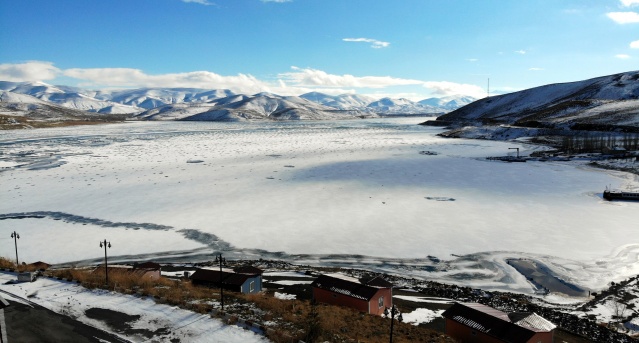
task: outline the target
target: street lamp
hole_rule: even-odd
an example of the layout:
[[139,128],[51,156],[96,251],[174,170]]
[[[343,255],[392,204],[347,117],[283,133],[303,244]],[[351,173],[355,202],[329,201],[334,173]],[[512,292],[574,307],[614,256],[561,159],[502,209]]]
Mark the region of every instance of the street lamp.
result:
[[[391,326],[390,327],[390,343],[394,342],[393,341],[393,328],[395,319],[402,323],[403,319],[401,312],[398,309],[394,304],[390,309]],[[389,308],[387,307],[386,306],[383,314],[385,318],[389,318]]]
[[519,152],[519,148],[507,148],[510,150],[516,150],[517,156],[517,158],[520,158]]
[[18,256],[17,243],[17,239],[21,238],[20,237],[19,234],[18,234],[14,231],[15,232],[11,233],[11,238],[14,238],[15,247],[16,257],[16,269],[19,265]]
[[107,257],[107,247],[110,248],[111,248],[111,244],[109,241],[108,243],[106,239],[104,241],[100,241],[100,246],[101,248],[104,247],[105,255],[105,270],[106,284],[108,288],[108,269],[107,262],[108,264]]
[[220,271],[219,276],[220,291],[221,297],[220,295],[221,303],[221,307],[222,313],[224,310],[224,303],[223,286],[222,281],[223,283],[222,265],[226,263],[226,259],[222,257],[222,256],[221,252],[218,256],[217,254],[215,258],[215,263],[219,263],[219,267]]

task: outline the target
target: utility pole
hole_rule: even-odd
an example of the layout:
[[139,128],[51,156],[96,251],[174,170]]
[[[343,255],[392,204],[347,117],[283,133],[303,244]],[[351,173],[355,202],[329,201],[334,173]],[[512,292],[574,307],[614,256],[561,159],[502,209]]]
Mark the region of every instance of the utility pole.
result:
[[517,154],[517,158],[518,158],[520,157],[519,152],[519,148],[508,148],[509,150],[512,149],[512,150],[516,150]]
[[215,263],[219,262],[219,277],[220,291],[221,297],[220,295],[221,308],[222,313],[224,310],[224,305],[223,284],[223,278],[222,265],[226,263],[226,261],[224,257],[223,259],[221,252],[220,254],[216,256]]
[[487,97],[491,96],[490,95],[490,78],[488,78],[487,87]]
[[15,232],[11,233],[11,238],[14,238],[15,249],[16,257],[16,269],[19,265],[18,255],[17,244],[17,239],[21,238],[20,237],[19,234],[18,234],[14,231]]
[[107,251],[107,247],[110,248],[111,248],[111,244],[109,241],[108,243],[106,239],[104,241],[100,241],[100,246],[101,248],[104,247],[105,271],[105,279],[107,287],[108,289],[108,268]]

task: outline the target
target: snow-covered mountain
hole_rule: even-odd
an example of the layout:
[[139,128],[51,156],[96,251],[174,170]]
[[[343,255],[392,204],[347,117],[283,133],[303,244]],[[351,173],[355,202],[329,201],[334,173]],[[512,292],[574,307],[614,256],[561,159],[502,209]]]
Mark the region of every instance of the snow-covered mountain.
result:
[[623,126],[639,129],[639,70],[596,78],[583,81],[547,85],[507,94],[482,99],[437,118],[439,122],[458,123],[480,125],[484,123],[495,124],[505,124],[528,127],[588,129],[614,129]]
[[437,97],[425,99],[418,102],[420,104],[434,107],[450,111],[457,109],[473,102],[477,100],[476,98],[468,96],[445,96],[447,97],[435,98]]
[[136,107],[130,106],[105,99],[99,99],[94,97],[97,92],[86,91],[78,88],[58,86],[53,86],[39,82],[32,82],[20,83],[0,81],[0,90],[18,94],[29,95],[43,101],[71,109],[108,114],[115,114],[136,113],[141,111]]
[[351,94],[329,95],[317,92],[306,93],[298,97],[284,96],[264,92],[250,96],[237,94],[229,90],[224,90],[189,88],[147,88],[120,90],[104,90],[98,91],[66,86],[54,86],[39,82],[12,82],[0,81],[0,90],[14,94],[27,95],[34,99],[64,108],[104,114],[127,114],[141,119],[154,120],[179,120],[190,118],[200,120],[207,118],[211,120],[232,120],[244,118],[313,119],[330,119],[338,117],[437,114],[448,112],[456,106],[452,98],[439,102],[432,100],[435,105],[418,103],[405,99],[395,99],[385,98],[378,100],[368,96]]
[[283,97],[267,93],[260,93],[252,96],[235,95],[205,103],[168,105],[146,111],[137,116],[141,119],[152,120],[179,120],[202,121],[232,121],[256,119],[289,120],[310,120],[333,119],[343,119],[372,115],[355,110],[338,110],[334,108],[321,105],[299,97],[291,96]]
[[375,101],[375,99],[368,96],[352,94],[343,94],[335,96],[325,94],[317,92],[311,92],[300,95],[300,97],[319,104],[343,110],[363,110],[371,103]]
[[32,96],[31,95],[21,94],[0,90],[0,115],[5,115],[44,119],[51,118],[60,118],[85,116],[88,114],[84,111],[68,108],[45,101]]
[[425,105],[403,98],[397,99],[393,99],[387,97],[370,103],[366,108],[374,112],[387,115],[428,114],[432,114],[443,113],[442,109],[431,106]]
[[100,92],[97,97],[107,100],[144,109],[150,109],[170,104],[191,103],[207,102],[213,100],[230,96],[236,94],[229,90],[210,90],[191,88],[141,88],[143,89],[125,90],[106,92]]

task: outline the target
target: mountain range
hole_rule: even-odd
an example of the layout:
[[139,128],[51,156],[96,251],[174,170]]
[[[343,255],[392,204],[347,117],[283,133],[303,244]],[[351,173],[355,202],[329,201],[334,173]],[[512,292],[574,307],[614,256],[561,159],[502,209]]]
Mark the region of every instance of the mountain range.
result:
[[506,125],[535,128],[593,130],[639,131],[639,71],[632,71],[580,81],[546,85],[517,92],[481,99],[438,117],[436,121],[444,125],[467,126]]
[[431,98],[416,102],[406,99],[393,99],[389,98],[377,99],[367,96],[351,94],[329,95],[317,92],[306,93],[300,96],[284,96],[268,93],[261,93],[250,95],[238,94],[228,90],[213,90],[190,88],[149,88],[93,91],[75,87],[49,85],[41,82],[16,82],[0,81],[0,113],[19,116],[40,117],[46,111],[49,117],[72,115],[125,114],[134,118],[146,120],[232,120],[255,119],[333,119],[342,118],[388,116],[395,115],[442,114],[464,105],[475,99],[467,97]]

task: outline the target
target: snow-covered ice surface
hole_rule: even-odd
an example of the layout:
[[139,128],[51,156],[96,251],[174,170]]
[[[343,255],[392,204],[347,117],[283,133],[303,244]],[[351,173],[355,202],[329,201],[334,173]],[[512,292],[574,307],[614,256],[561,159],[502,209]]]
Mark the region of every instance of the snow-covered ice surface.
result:
[[432,310],[424,308],[418,308],[413,311],[408,313],[403,313],[402,315],[404,323],[409,323],[416,326],[422,323],[428,323],[440,317],[444,310]]
[[[141,259],[196,261],[213,259],[213,253],[222,251],[229,258],[274,258],[307,264],[357,267],[484,288],[533,292],[528,281],[505,262],[510,258],[528,258],[544,264],[563,280],[594,290],[639,272],[639,237],[633,224],[639,217],[639,203],[602,201],[603,187],[639,189],[636,175],[594,169],[575,164],[550,162],[507,163],[484,160],[488,156],[503,156],[517,146],[524,155],[539,147],[505,142],[437,138],[442,129],[415,125],[426,118],[398,118],[341,121],[261,122],[148,122],[35,130],[5,131],[0,138],[0,195],[0,228],[2,232],[17,231],[21,237],[18,243],[21,261],[59,263],[72,261],[97,262],[104,255],[97,242],[105,238],[113,243],[108,255],[114,262]],[[0,251],[13,252],[13,242],[8,236],[0,238]],[[433,151],[437,155],[423,155],[419,151]],[[444,198],[455,201],[433,201]]]
[[[25,299],[49,309],[57,313],[62,313],[88,325],[110,332],[133,342],[147,342],[149,337],[139,332],[146,332],[153,337],[153,341],[171,341],[176,338],[183,342],[269,342],[266,338],[235,326],[224,325],[221,321],[212,318],[208,315],[203,315],[168,305],[158,304],[152,299],[139,297],[103,290],[89,290],[75,283],[44,278],[40,278],[31,283],[4,284],[16,278],[15,274],[0,272],[0,290],[16,295],[15,297],[3,294],[7,299],[26,303]],[[130,318],[137,318],[126,324],[133,330],[127,332],[110,327],[106,322],[87,315],[86,311],[91,309],[103,309],[123,313]]]

